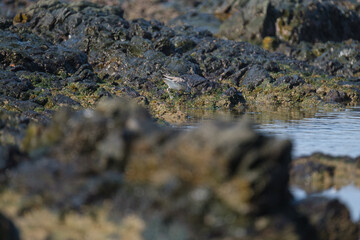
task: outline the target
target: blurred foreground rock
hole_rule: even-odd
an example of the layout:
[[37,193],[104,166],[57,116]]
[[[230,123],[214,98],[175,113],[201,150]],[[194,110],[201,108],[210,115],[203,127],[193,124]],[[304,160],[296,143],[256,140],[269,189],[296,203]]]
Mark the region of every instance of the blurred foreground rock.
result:
[[360,236],[359,226],[355,224],[351,223],[350,215],[346,207],[337,200],[332,199],[328,199],[324,197],[309,197],[298,204],[297,208],[300,212],[308,217],[312,225],[316,228],[318,235],[319,239],[357,239],[356,236]]
[[[291,145],[289,141],[278,140],[255,133],[246,121],[235,123],[216,122],[205,124],[191,131],[182,131],[156,124],[145,110],[130,102],[123,100],[111,100],[99,104],[95,110],[65,111],[57,113],[49,125],[30,124],[21,145],[22,158],[3,175],[5,190],[0,195],[0,207],[18,223],[25,239],[157,239],[325,239],[318,236],[317,223],[311,224],[305,214],[299,213],[288,190],[289,166],[291,159]],[[348,239],[357,239],[356,227],[348,220],[344,225],[349,224],[354,230]],[[80,233],[85,230],[92,234],[84,236]]]
[[[121,214],[128,212],[134,213],[151,226],[153,214],[157,215],[160,226],[178,226],[183,234],[201,239],[219,237],[236,237],[239,232],[243,234],[254,227],[252,222],[260,215],[270,219],[272,214],[280,214],[280,218],[286,218],[293,230],[289,235],[298,235],[295,231],[297,224],[295,218],[287,213],[291,199],[287,189],[288,175],[287,167],[289,163],[291,146],[288,141],[273,141],[255,133],[243,122],[237,125],[221,123],[211,123],[189,132],[181,132],[168,128],[161,127],[154,123],[146,111],[126,102],[111,101],[100,104],[96,110],[86,110],[75,113],[65,112],[56,115],[49,127],[44,128],[34,125],[30,126],[23,142],[23,147],[32,157],[18,168],[10,180],[12,186],[16,189],[23,189],[30,194],[36,194],[50,206],[56,206],[66,210],[78,209],[87,204],[92,204],[108,197],[114,197],[119,203],[116,210]],[[134,206],[131,202],[139,203]]]

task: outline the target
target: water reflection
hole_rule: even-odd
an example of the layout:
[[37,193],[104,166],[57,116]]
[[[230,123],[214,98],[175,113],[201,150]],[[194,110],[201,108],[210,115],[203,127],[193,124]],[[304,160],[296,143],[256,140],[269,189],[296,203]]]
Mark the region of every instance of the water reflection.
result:
[[[257,122],[259,124],[256,126],[257,130],[267,135],[275,136],[281,138],[287,138],[292,140],[294,144],[293,156],[297,157],[301,155],[308,155],[314,152],[321,152],[333,155],[347,155],[351,157],[356,157],[360,155],[360,107],[353,107],[355,108],[346,109],[339,111],[329,112],[323,111],[319,111],[311,117],[306,117],[302,119],[276,120]],[[250,113],[249,116],[256,121],[256,117],[251,117],[257,115],[257,113]]]
[[189,114],[191,116],[187,124],[183,127],[189,129],[197,126],[201,122],[216,119],[235,121],[244,116],[250,118],[256,123],[255,127],[257,131],[261,132],[267,135],[274,136],[285,139],[292,139],[294,148],[293,153],[294,158],[303,155],[309,155],[315,152],[321,152],[337,156],[341,156],[346,155],[352,157],[360,156],[360,107],[351,107],[353,108],[340,109],[336,110],[316,109],[276,108],[262,108],[254,109],[244,114],[230,114],[227,112],[193,112]]
[[[334,188],[329,189],[324,191],[320,193],[308,195],[311,196],[322,196],[334,199],[337,199],[347,207],[350,213],[350,214],[352,221],[356,222],[360,220],[360,188],[358,188],[352,184],[343,187],[338,190]],[[300,200],[305,198],[308,196],[305,191],[301,189],[296,187],[293,187],[290,189],[293,195],[296,200]]]

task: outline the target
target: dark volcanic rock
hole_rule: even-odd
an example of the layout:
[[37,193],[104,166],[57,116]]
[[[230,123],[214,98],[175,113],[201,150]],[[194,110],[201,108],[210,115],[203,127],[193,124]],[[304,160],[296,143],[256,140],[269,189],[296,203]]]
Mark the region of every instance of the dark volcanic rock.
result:
[[0,94],[3,95],[15,98],[22,100],[28,100],[29,96],[28,91],[34,89],[34,87],[28,79],[19,79],[16,75],[15,73],[6,71],[0,70]]
[[284,84],[288,85],[290,89],[291,89],[296,86],[298,86],[305,83],[305,81],[300,77],[296,75],[292,76],[286,76],[278,78],[273,84],[275,85],[273,86],[278,86],[282,84]]
[[55,45],[51,43],[43,38],[24,29],[28,23],[25,23],[14,26],[3,25],[0,29],[0,97],[1,107],[11,111],[22,112],[39,112],[28,114],[31,119],[47,119],[46,114],[40,113],[44,110],[58,108],[65,103],[55,96],[63,96],[68,98],[66,105],[75,108],[81,106],[77,101],[72,99],[84,99],[84,95],[89,95],[95,92],[98,87],[99,78],[94,73],[91,66],[88,63],[86,54],[76,49],[69,48],[62,45]]
[[269,74],[262,66],[258,65],[254,65],[253,67],[252,65],[246,73],[241,83],[250,89],[253,89],[263,83],[264,81],[268,83],[272,83],[274,81]]
[[266,70],[270,72],[279,72],[280,70],[280,69],[279,65],[275,62],[271,61],[267,61],[264,65],[265,70]]
[[320,43],[312,44],[303,42],[297,45],[287,46],[288,47],[281,46],[276,50],[285,54],[307,62],[313,65],[318,67],[323,70],[332,75],[339,76],[343,76],[349,78],[355,79],[360,77],[360,41],[350,40],[351,41],[338,42],[332,42]]
[[[224,95],[228,96],[230,101],[230,104],[234,106],[239,104],[240,103],[246,103],[246,101],[243,96],[241,92],[239,92],[233,87],[232,87],[228,89],[224,92]],[[230,107],[231,109],[231,106]]]
[[25,70],[33,72],[37,71],[55,74],[60,72],[73,73],[83,64],[87,63],[87,58],[85,54],[77,50],[66,48],[62,46],[55,46],[35,35],[31,34],[18,34],[8,31],[0,30],[0,51],[3,56],[0,60],[0,63],[3,69],[14,71]]
[[75,106],[75,105],[79,106],[81,105],[77,102],[66,96],[60,94],[55,96],[52,99],[55,105],[62,107],[63,106],[69,107],[70,106]]
[[[279,54],[272,54],[250,44],[218,39],[214,38],[210,32],[187,26],[168,27],[156,21],[148,21],[137,19],[129,22],[124,19],[122,10],[115,6],[102,7],[98,5],[84,2],[76,2],[68,3],[60,1],[42,0],[27,9],[29,20],[3,31],[9,34],[0,58],[6,71],[14,71],[23,78],[30,79],[35,88],[32,92],[26,91],[25,97],[29,95],[32,101],[45,108],[56,107],[53,97],[59,94],[64,95],[74,100],[73,108],[77,108],[77,102],[84,106],[94,103],[102,94],[97,93],[99,87],[107,91],[108,96],[129,95],[120,89],[132,89],[137,92],[144,103],[157,110],[168,95],[164,94],[165,84],[162,79],[163,72],[177,76],[196,74],[205,78],[193,83],[194,96],[188,99],[188,106],[202,105],[208,108],[234,105],[232,104],[221,104],[216,102],[229,87],[235,87],[238,92],[246,92],[246,95],[264,83],[263,87],[274,81],[272,74],[280,73],[286,75],[291,73],[304,74],[322,73],[319,69]],[[56,89],[62,91],[54,94],[44,89]],[[34,72],[31,76],[23,73],[30,70]],[[26,31],[30,31],[34,34],[22,35]],[[18,56],[14,61],[11,57],[14,53]],[[311,79],[312,83],[321,84],[315,79]],[[39,76],[39,72],[44,72],[47,76]],[[304,99],[299,97],[287,99]],[[309,96],[313,99],[320,99],[313,96]],[[46,58],[36,58],[41,55]],[[233,83],[229,86],[227,80]],[[260,93],[259,98],[264,99]],[[266,91],[255,91],[261,93]]]
[[[42,1],[27,11],[35,17],[30,22],[31,28],[55,42],[63,42],[66,46],[77,47],[87,52],[90,62],[96,66],[100,67],[100,61],[105,60],[101,66],[108,65],[107,74],[114,75],[116,71],[121,70],[123,75],[129,75],[128,71],[132,71],[145,78],[151,76],[156,71],[166,68],[171,72],[176,71],[181,74],[187,74],[191,67],[195,70],[200,68],[206,75],[223,67],[230,66],[231,62],[235,67],[237,59],[226,59],[226,57],[237,56],[250,61],[261,61],[269,55],[253,46],[225,41],[216,40],[207,32],[194,30],[190,27],[179,27],[171,29],[155,21],[150,22],[142,20],[128,22],[121,18],[121,14],[112,13],[94,5],[89,6],[76,3],[68,5],[69,13],[65,16],[59,15],[59,10],[65,6],[59,3],[46,10],[41,6],[47,2]],[[43,27],[38,21],[46,13],[52,15],[59,22],[61,18],[62,25],[58,24],[54,25],[55,32]],[[77,15],[83,20],[77,26],[70,25],[72,17]],[[102,13],[108,15],[102,18],[104,26],[100,28],[95,23]],[[167,55],[174,53],[180,53],[170,57],[167,57],[154,51],[156,48]],[[95,34],[87,29],[94,29],[103,34]],[[125,68],[130,65],[139,69],[129,69]],[[88,15],[89,10],[98,14]],[[64,40],[61,36],[72,36]],[[276,59],[281,62],[281,57]],[[173,68],[175,64],[180,66]],[[107,63],[111,57],[112,61]]]
[[339,103],[346,102],[350,101],[350,98],[344,92],[335,90],[331,90],[326,94],[325,99],[330,102],[337,102]]
[[185,79],[187,82],[188,87],[191,89],[191,92],[196,93],[203,93],[203,94],[211,91],[217,88],[218,86],[219,85],[215,82],[210,81],[207,79],[196,74],[187,74],[180,76]]
[[[27,100],[32,93],[39,90],[34,88],[34,85],[44,88],[61,87],[65,85],[65,79],[61,80],[62,77],[54,77],[57,75],[62,75],[73,74],[71,81],[81,81],[85,79],[88,81],[96,82],[97,80],[93,73],[84,74],[83,67],[87,62],[87,56],[83,53],[77,50],[67,48],[63,46],[56,46],[33,34],[17,34],[10,31],[6,31],[0,30],[0,52],[2,57],[0,59],[1,68],[0,73],[2,94],[22,100]],[[88,71],[91,71],[91,65],[87,67]]]

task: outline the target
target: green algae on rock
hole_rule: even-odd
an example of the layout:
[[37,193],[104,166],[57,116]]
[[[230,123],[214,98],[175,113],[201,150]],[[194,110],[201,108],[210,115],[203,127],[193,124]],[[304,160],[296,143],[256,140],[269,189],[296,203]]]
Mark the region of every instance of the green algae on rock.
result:
[[[16,33],[8,29],[4,30],[0,30],[0,48],[1,56],[0,61],[1,65],[0,74],[2,107],[13,111],[22,112],[30,110],[34,111],[44,109],[53,109],[60,106],[55,106],[59,99],[59,94],[74,98],[73,102],[67,101],[71,107],[77,108],[80,104],[77,101],[84,103],[78,97],[78,93],[72,94],[71,87],[71,83],[75,82],[79,87],[87,89],[96,89],[98,79],[91,71],[91,66],[87,64],[87,58],[85,54],[79,51],[61,46],[56,46],[34,34],[26,32]],[[86,103],[85,106],[90,103]]]

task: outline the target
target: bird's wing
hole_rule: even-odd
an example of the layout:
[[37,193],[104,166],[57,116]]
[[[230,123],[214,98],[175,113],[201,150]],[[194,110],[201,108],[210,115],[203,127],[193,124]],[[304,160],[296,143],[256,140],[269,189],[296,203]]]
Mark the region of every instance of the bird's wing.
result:
[[168,75],[164,75],[165,79],[167,79],[167,80],[179,83],[186,82],[183,78],[179,77],[170,76]]
[[172,76],[168,75],[163,75],[164,78],[170,78],[168,79],[174,78]]

